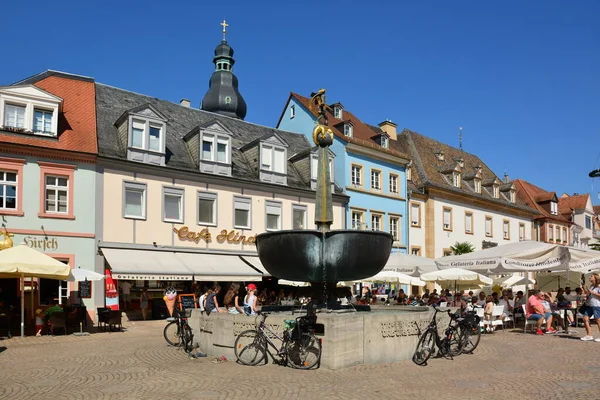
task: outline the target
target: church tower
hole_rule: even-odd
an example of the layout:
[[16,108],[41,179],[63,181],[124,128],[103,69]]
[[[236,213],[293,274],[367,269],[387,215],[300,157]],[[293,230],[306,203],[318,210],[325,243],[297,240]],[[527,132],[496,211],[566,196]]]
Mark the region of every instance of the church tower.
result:
[[202,110],[213,112],[243,120],[247,112],[247,107],[245,102],[238,90],[238,80],[232,71],[235,61],[233,57],[234,51],[228,44],[226,40],[226,29],[228,25],[225,20],[221,24],[223,28],[223,38],[220,44],[216,47],[213,62],[215,65],[215,71],[212,75],[209,82],[209,88],[202,101],[201,106]]

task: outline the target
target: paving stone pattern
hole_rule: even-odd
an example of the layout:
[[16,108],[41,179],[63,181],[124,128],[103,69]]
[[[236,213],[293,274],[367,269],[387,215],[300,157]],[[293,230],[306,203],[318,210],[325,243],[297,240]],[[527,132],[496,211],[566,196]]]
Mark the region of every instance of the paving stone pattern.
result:
[[600,399],[599,361],[600,343],[579,341],[577,337],[554,335],[538,336],[509,331],[485,335],[475,354],[459,356],[453,360],[433,359],[423,368],[408,361],[386,364],[357,366],[338,371],[324,370],[300,371],[271,364],[254,367],[241,366],[232,361],[215,364],[212,358],[190,359],[181,351],[167,345],[162,336],[163,321],[126,322],[124,332],[96,333],[86,337],[67,336],[14,338],[0,341],[0,399],[249,399],[359,399],[374,398],[397,399],[425,398],[496,399]]

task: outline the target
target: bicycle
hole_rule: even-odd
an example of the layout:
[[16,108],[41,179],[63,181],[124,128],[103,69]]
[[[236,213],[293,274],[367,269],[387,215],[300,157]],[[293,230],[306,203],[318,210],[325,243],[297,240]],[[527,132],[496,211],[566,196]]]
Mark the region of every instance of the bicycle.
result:
[[480,318],[475,311],[467,311],[464,317],[460,317],[456,318],[457,326],[460,332],[459,333],[463,340],[462,347],[462,353],[472,354],[479,344],[481,337],[481,330],[479,324]]
[[451,358],[459,355],[462,351],[464,342],[464,338],[453,323],[457,317],[449,310],[444,310],[451,318],[442,338],[439,336],[436,317],[439,312],[443,312],[438,307],[434,307],[435,311],[433,317],[424,333],[421,335],[414,353],[412,359],[417,365],[424,365],[428,360],[437,348],[440,355]]
[[[310,369],[314,367],[320,362],[321,354],[321,341],[315,337],[314,332],[311,327],[316,321],[316,317],[299,317],[294,320],[285,320],[285,329],[281,337],[276,333],[271,326],[264,322],[270,313],[262,313],[260,321],[256,328],[241,332],[235,340],[234,349],[237,360],[244,365],[255,366],[267,358],[267,352],[273,356],[269,350],[269,346],[273,348],[280,359],[279,363],[283,365],[290,365],[297,369]],[[274,343],[274,338],[281,342],[280,348]]]
[[166,318],[168,322],[163,331],[163,335],[166,341],[171,345],[177,347],[183,347],[186,353],[192,352],[193,344],[193,334],[191,329],[187,322],[188,316],[188,310],[179,311],[177,307],[174,307],[173,317]]

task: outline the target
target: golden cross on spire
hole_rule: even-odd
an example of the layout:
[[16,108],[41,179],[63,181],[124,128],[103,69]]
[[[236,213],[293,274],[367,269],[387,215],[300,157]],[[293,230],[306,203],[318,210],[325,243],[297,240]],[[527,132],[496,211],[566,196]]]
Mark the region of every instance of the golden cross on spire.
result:
[[226,31],[229,24],[227,24],[225,18],[221,24],[219,24],[223,27],[222,31],[223,35],[223,39],[225,42],[226,38]]

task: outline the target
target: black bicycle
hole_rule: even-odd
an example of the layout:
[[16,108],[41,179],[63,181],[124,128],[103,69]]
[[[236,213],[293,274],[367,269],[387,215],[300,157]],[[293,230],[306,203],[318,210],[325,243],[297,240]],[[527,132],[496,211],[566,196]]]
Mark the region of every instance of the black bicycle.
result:
[[[462,352],[464,344],[464,337],[461,333],[461,329],[458,328],[456,322],[457,316],[449,310],[441,310],[435,306],[434,315],[427,328],[420,338],[412,358],[413,362],[419,365],[424,365],[437,349],[440,355],[451,358],[457,356]],[[450,317],[450,321],[442,337],[438,334],[437,315],[440,312],[447,312]]]
[[[270,345],[279,359],[278,363],[291,366],[298,369],[311,369],[319,364],[321,356],[321,341],[315,337],[312,327],[316,322],[316,317],[306,316],[299,317],[294,320],[285,320],[285,330],[280,337],[271,326],[265,323],[268,313],[261,313],[260,321],[256,328],[241,332],[235,340],[234,349],[237,360],[243,365],[254,366],[267,359],[267,353],[273,355],[269,350]],[[275,344],[275,340],[281,342],[280,347]]]
[[456,327],[459,331],[459,334],[463,341],[461,353],[471,354],[477,347],[480,341],[481,335],[481,329],[479,324],[480,318],[475,311],[469,311],[465,313],[464,317],[457,317],[454,319],[456,323]]
[[174,307],[173,317],[166,318],[169,322],[165,327],[163,333],[165,339],[170,345],[178,347],[183,347],[187,354],[193,349],[193,334],[191,329],[187,322],[189,317],[188,310],[184,310],[180,311],[177,307]]

